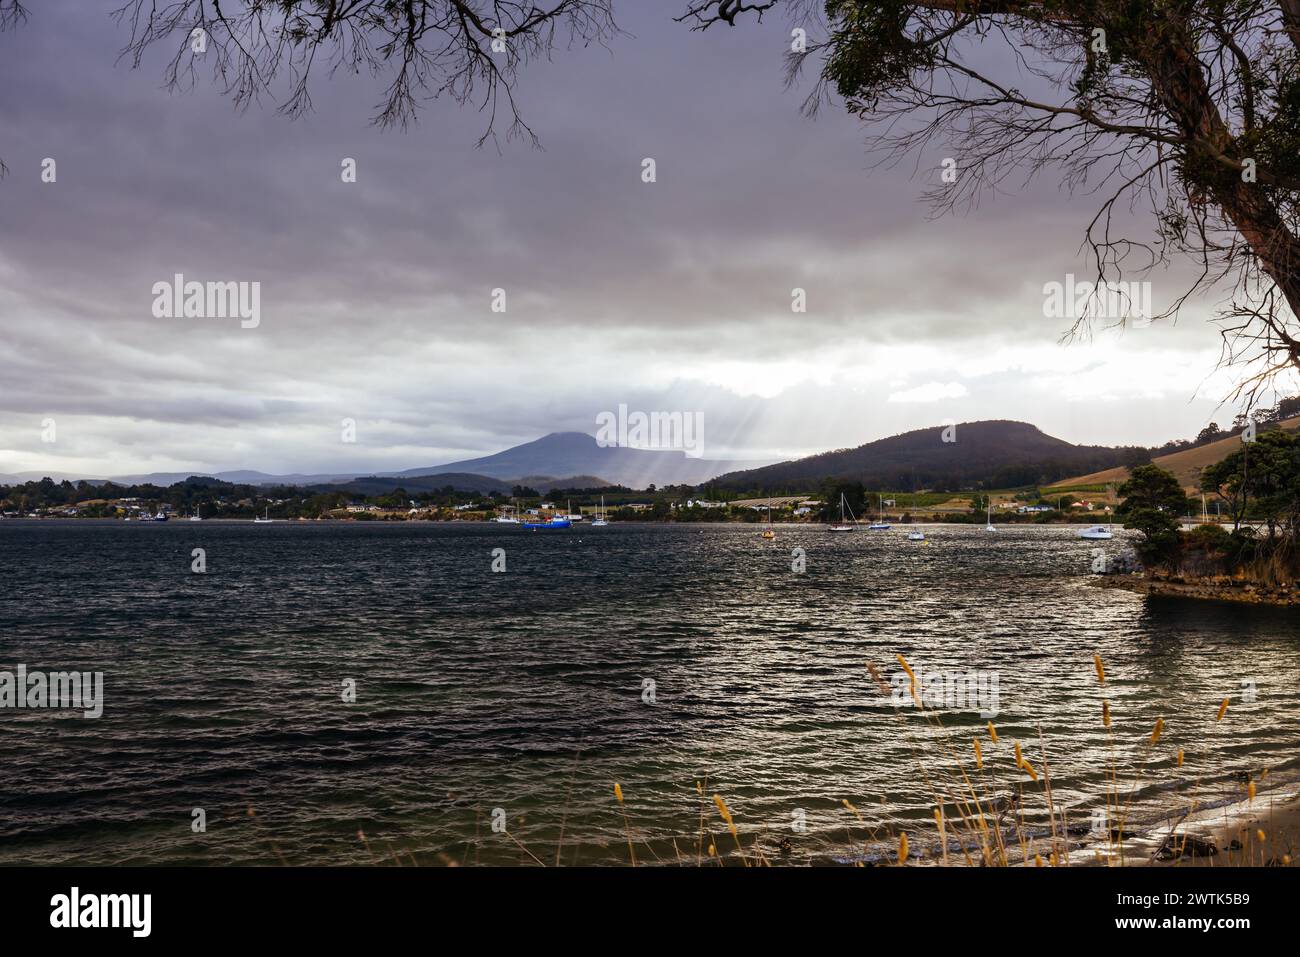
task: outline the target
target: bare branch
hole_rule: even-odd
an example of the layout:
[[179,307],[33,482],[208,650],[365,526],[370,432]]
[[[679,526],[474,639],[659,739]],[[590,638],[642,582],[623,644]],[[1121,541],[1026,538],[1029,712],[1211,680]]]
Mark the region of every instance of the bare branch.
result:
[[618,33],[608,0],[553,0],[543,7],[521,0],[224,0],[131,0],[113,14],[131,33],[121,56],[138,68],[151,48],[161,45],[173,51],[163,74],[169,90],[192,88],[201,69],[209,69],[241,110],[264,96],[275,98],[278,110],[291,118],[310,111],[313,72],[323,66],[328,75],[365,72],[389,77],[384,96],[372,119],[375,125],[404,127],[416,119],[422,100],[447,95],[460,105],[473,105],[488,117],[480,144],[495,137],[500,109],[510,118],[505,138],[522,136],[535,143],[537,138],[521,117],[514,91],[518,73],[530,60],[547,57],[559,45],[604,43]]

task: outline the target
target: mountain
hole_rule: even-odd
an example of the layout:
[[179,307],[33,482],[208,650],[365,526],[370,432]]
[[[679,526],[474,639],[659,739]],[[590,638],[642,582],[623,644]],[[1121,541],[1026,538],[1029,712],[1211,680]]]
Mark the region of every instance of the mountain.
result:
[[[524,476],[512,481],[512,485],[518,485],[534,489],[547,494],[554,489],[579,489],[612,488],[617,486],[603,478],[587,475],[579,475],[556,478],[547,476]],[[442,478],[441,475],[429,478]]]
[[[292,473],[280,475],[251,470],[232,470],[212,473],[205,473],[204,477],[215,478],[232,484],[251,485],[289,485],[306,486],[319,484],[347,482],[356,476],[352,473],[334,473],[312,474]],[[116,477],[110,481],[122,485],[154,484],[165,487],[198,474],[192,471],[188,472],[156,473]],[[95,483],[105,480],[87,480]]]
[[[870,486],[903,490],[926,488],[953,490],[978,484],[1000,487],[1050,483],[1071,475],[1111,468],[1131,460],[1132,449],[1077,445],[1049,436],[1028,423],[999,420],[957,424],[950,443],[944,441],[945,426],[918,430],[850,448],[740,471],[741,462],[688,458],[684,452],[601,446],[591,434],[560,431],[488,456],[397,472],[300,474],[278,475],[246,470],[216,472],[212,477],[235,484],[284,485],[364,491],[390,491],[402,485],[412,491],[436,489],[450,485],[466,492],[508,494],[514,485],[526,485],[545,493],[557,487],[590,488],[613,484],[635,489],[680,484],[697,486],[714,480],[719,487],[759,491],[810,491],[827,478],[855,480]],[[116,483],[169,485],[190,478],[192,471],[115,478]]]
[[165,472],[118,476],[110,478],[92,477],[57,471],[43,470],[9,474],[0,474],[0,485],[17,485],[49,478],[56,482],[69,481],[75,483],[85,481],[93,485],[99,485],[109,481],[122,486],[153,484],[163,488],[193,477],[212,478],[233,484],[252,485],[288,485],[307,486],[315,484],[345,482],[355,477],[353,472],[335,473],[305,474],[295,473],[279,475],[249,470],[210,472],[189,471]]
[[[16,473],[8,473],[0,474],[0,485],[12,486],[19,485],[29,482],[39,482],[48,476],[58,483],[66,479],[74,482],[78,481],[79,477],[58,471],[44,470],[35,470]],[[85,480],[95,483],[107,480],[100,478]]]
[[[405,479],[454,474],[458,479],[421,487],[439,488],[459,482],[465,491],[486,492],[495,487],[508,493],[512,485],[525,485],[544,492],[557,487],[580,488],[620,485],[632,488],[678,484],[696,485],[741,466],[743,462],[689,458],[683,451],[638,449],[600,446],[594,436],[578,432],[557,432],[491,455],[434,466],[362,475],[356,472],[272,474],[248,469],[205,473],[209,477],[234,484],[315,486],[348,485],[362,480],[374,487],[378,479]],[[198,474],[193,471],[118,476],[110,480],[121,485],[152,484],[165,487]],[[60,482],[65,476],[44,471],[0,476],[0,483],[9,484],[37,481],[48,475]],[[85,480],[97,484],[109,480],[97,478]],[[497,479],[497,485],[485,484],[484,479]]]
[[608,482],[594,476],[572,476],[561,478],[534,476],[505,481],[480,474],[449,472],[425,476],[373,476],[359,477],[345,482],[320,484],[308,486],[314,491],[321,492],[341,491],[349,494],[372,495],[386,494],[402,488],[411,493],[441,490],[449,486],[458,491],[485,495],[495,492],[508,497],[516,484],[529,487],[545,495],[555,488],[587,489],[608,486]]
[[310,485],[311,490],[317,492],[342,492],[355,495],[384,495],[401,488],[410,493],[434,491],[450,486],[457,491],[484,495],[495,492],[508,496],[511,491],[511,484],[484,476],[460,473],[446,473],[433,479],[413,477],[403,479],[381,476],[358,477],[345,482]]
[[739,462],[689,458],[682,451],[650,450],[600,446],[594,436],[579,432],[557,432],[492,455],[430,467],[410,469],[394,474],[398,477],[412,476],[421,477],[450,472],[469,473],[507,480],[525,476],[599,476],[611,483],[636,488],[677,484],[697,485],[738,466]]
[[1083,471],[1107,468],[1119,464],[1131,450],[1098,446],[1079,446],[1048,435],[1029,423],[1002,420],[960,423],[950,428],[952,441],[943,441],[949,426],[922,429],[874,441],[854,448],[828,452],[758,468],[724,474],[712,484],[731,489],[769,491],[785,490],[802,491],[816,489],[824,479],[860,481],[867,486],[906,490],[933,489],[952,490],[977,484],[987,487],[1012,487],[1046,482]]

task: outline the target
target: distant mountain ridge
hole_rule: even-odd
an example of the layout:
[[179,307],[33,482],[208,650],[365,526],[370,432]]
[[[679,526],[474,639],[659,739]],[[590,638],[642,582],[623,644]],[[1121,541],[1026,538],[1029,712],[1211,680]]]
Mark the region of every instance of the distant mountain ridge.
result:
[[[592,488],[614,484],[634,489],[672,485],[710,486],[739,491],[799,493],[816,490],[826,479],[858,481],[869,487],[906,490],[1048,485],[1065,478],[1131,464],[1135,448],[1077,445],[1046,434],[1030,423],[1008,420],[985,420],[919,429],[848,448],[751,468],[739,468],[740,462],[689,458],[682,451],[603,446],[591,435],[579,432],[555,432],[491,455],[434,466],[362,475],[341,473],[275,475],[247,470],[217,472],[210,477],[235,484],[278,485],[351,490],[364,495],[404,488],[413,491],[450,487],[479,494],[510,494],[514,486],[529,486],[547,495],[554,488]],[[119,483],[171,485],[196,473],[154,473],[113,479]]]
[[412,493],[438,491],[449,486],[456,491],[487,495],[495,492],[503,496],[510,496],[517,485],[530,488],[544,495],[555,489],[580,489],[612,487],[610,482],[595,476],[571,476],[558,478],[541,476],[523,477],[517,480],[505,481],[479,474],[465,473],[438,473],[428,476],[365,476],[342,482],[308,486],[315,491],[343,491],[351,494],[372,495],[387,494],[400,488]]
[[[209,477],[233,484],[254,485],[291,485],[306,486],[350,481],[355,475],[349,472],[308,474],[304,473],[274,474],[253,470],[229,470],[212,473],[201,473],[205,477]],[[169,472],[115,477],[110,480],[118,484],[146,484],[167,485],[182,481],[199,473],[191,472]],[[96,482],[109,481],[101,479],[87,479]]]
[[591,435],[580,432],[556,432],[492,455],[431,467],[410,469],[390,475],[423,477],[448,472],[470,473],[502,479],[513,479],[523,476],[597,475],[612,483],[634,488],[683,484],[695,486],[744,464],[739,462],[690,458],[683,451],[638,449],[619,446],[603,446]]
[[[441,488],[449,484],[459,490],[485,493],[495,490],[508,494],[514,485],[528,486],[544,492],[556,487],[587,488],[615,485],[637,488],[683,484],[693,486],[745,464],[741,462],[690,458],[682,451],[637,449],[618,446],[601,446],[594,436],[579,432],[556,432],[491,455],[439,465],[397,471],[272,474],[253,470],[232,470],[213,472],[160,472],[84,480],[98,485],[110,480],[118,484],[168,486],[198,475],[234,484],[267,485],[376,487]],[[34,472],[0,476],[0,483],[15,484],[43,479],[50,472]],[[444,475],[443,481],[413,483],[418,479],[428,479]]]
[[[1007,420],[986,420],[916,430],[870,442],[854,448],[837,450],[757,468],[723,474],[711,484],[727,489],[771,491],[811,491],[826,479],[861,481],[865,486],[903,490],[962,488],[979,482],[987,487],[1010,487],[1042,483],[1073,474],[1109,468],[1120,463],[1132,449],[1076,445],[1048,435],[1029,423]],[[944,441],[948,429],[952,441]]]

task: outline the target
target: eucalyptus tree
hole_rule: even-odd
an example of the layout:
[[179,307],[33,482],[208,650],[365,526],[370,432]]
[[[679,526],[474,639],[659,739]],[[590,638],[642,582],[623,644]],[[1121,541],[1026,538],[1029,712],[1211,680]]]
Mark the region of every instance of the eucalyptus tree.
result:
[[[1096,210],[1083,231],[1099,283],[1116,281],[1186,255],[1198,265],[1194,279],[1158,318],[1174,316],[1190,296],[1216,287],[1228,293],[1222,330],[1225,363],[1244,367],[1240,388],[1250,399],[1282,369],[1300,369],[1300,6],[1300,0],[831,0],[822,6],[790,0],[794,19],[819,20],[824,32],[790,52],[790,77],[814,63],[818,82],[807,106],[813,111],[831,95],[870,125],[869,145],[885,162],[905,159],[937,165],[936,156],[955,158],[957,175],[940,179],[926,196],[938,212],[965,209],[1014,178],[1052,175],[1066,189],[1097,194]],[[765,12],[778,3],[699,0],[687,10],[687,18],[700,30]],[[1083,314],[1071,331],[1086,333],[1095,316]]]

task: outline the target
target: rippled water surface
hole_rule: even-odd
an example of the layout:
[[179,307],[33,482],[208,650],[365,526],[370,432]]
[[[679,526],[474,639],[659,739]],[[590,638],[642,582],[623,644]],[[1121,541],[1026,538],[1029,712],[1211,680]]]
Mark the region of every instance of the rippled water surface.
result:
[[[1097,804],[1111,759],[1152,808],[1192,794],[1231,793],[1234,772],[1294,769],[1300,740],[1300,624],[1294,611],[1141,597],[1086,587],[1092,546],[1064,527],[931,527],[926,545],[906,541],[902,531],[829,535],[819,527],[780,527],[775,542],[763,542],[752,527],[624,525],[531,533],[514,527],[462,524],[161,524],[0,521],[0,668],[103,671],[106,703],[98,721],[67,712],[0,709],[0,863],[357,863],[399,857],[409,863],[626,863],[630,827],[641,860],[696,858],[703,794],[722,793],[746,839],[770,846],[790,834],[790,861],[851,858],[877,829],[930,822],[935,804],[927,770],[943,756],[927,717],[891,706],[863,667],[875,661],[890,681],[900,653],[919,668],[996,671],[999,745],[985,750],[991,772],[1015,779],[1006,751],[1018,739],[1035,762],[1046,749],[1056,800],[1084,815]],[[961,749],[986,723],[973,709],[948,709],[938,717]],[[1103,655],[1116,728],[1112,743],[1102,727],[1093,652]],[[209,575],[190,574],[192,548],[206,548]],[[1143,745],[1158,716],[1166,725],[1157,747]],[[791,572],[793,548],[806,550],[806,574]],[[505,548],[507,572],[492,573],[492,549]],[[712,802],[702,814],[726,851]],[[191,830],[193,808],[206,810],[207,833]],[[505,811],[508,834],[492,833],[495,808]],[[340,700],[344,680],[356,681],[357,703]],[[1214,721],[1223,696],[1233,696],[1229,717]],[[1255,700],[1243,700],[1242,681],[1255,682]],[[654,681],[654,704],[642,700],[645,680]],[[807,831],[790,831],[800,811]]]

